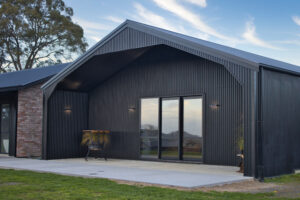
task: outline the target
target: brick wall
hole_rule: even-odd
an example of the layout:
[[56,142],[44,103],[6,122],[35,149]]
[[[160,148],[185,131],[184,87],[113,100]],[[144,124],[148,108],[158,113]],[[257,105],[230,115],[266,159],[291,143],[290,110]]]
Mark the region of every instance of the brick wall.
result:
[[21,90],[19,90],[18,95],[17,133],[17,146],[16,157],[41,157],[42,141],[42,122],[43,102],[43,98],[41,88],[40,90],[41,85],[37,85]]

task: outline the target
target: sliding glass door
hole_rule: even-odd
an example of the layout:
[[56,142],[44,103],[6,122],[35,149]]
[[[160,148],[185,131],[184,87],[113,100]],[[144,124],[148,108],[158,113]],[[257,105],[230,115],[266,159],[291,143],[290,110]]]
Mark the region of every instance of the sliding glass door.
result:
[[191,97],[160,98],[149,98],[141,99],[140,132],[141,139],[140,148],[140,153],[142,158],[148,157],[153,158],[159,158],[167,160],[182,160],[201,161],[203,157],[203,100],[201,96],[195,96]]
[[140,146],[141,156],[144,157],[148,157],[157,158],[158,156],[159,134],[158,122],[159,118],[159,99],[157,98],[148,98],[146,99],[142,99],[141,102],[141,112],[140,137],[141,135]]
[[179,105],[179,100],[180,99],[177,98],[173,99],[162,99],[162,105],[161,124],[162,122],[161,129],[161,158],[164,159],[179,159]]
[[9,152],[9,146],[10,120],[10,105],[8,104],[0,104],[0,118],[1,116],[0,123],[0,153],[8,154]]
[[187,97],[183,98],[183,159],[186,160],[198,160],[202,159],[203,143],[203,121],[202,98],[198,97]]

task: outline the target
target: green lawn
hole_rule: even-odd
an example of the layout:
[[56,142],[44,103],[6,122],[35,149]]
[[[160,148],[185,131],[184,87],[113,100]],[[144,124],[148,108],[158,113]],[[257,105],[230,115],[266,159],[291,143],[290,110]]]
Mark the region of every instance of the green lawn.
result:
[[283,184],[288,183],[300,183],[300,173],[297,174],[285,175],[273,178],[269,178],[264,181],[266,182],[281,183]]
[[229,199],[227,200],[241,199],[245,200],[250,199],[277,199],[270,193],[257,194],[235,193],[231,193],[227,192],[223,193],[211,192],[189,191],[181,191],[173,189],[169,189],[156,187],[151,187],[133,186],[121,184],[108,180],[104,179],[84,178],[58,175],[47,173],[39,173],[27,171],[20,171],[0,169],[0,199],[12,200],[21,199],[56,199],[54,200],[63,199],[99,199],[103,200],[108,199],[124,199],[129,200],[140,199],[144,200],[151,199],[159,199],[182,200],[186,199],[190,200],[195,199],[210,199]]

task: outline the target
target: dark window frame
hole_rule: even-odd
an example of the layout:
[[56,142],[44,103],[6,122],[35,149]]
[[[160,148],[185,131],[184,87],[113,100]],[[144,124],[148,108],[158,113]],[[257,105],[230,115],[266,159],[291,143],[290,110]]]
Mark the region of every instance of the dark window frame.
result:
[[[158,150],[158,154],[157,158],[141,156],[141,150],[140,141],[139,144],[139,159],[143,160],[158,161],[156,160],[163,161],[168,161],[187,162],[204,163],[205,161],[206,150],[205,145],[205,138],[206,130],[205,132],[206,126],[205,127],[206,121],[206,100],[205,96],[206,97],[205,93],[200,93],[196,94],[175,95],[163,96],[147,96],[143,97],[143,96],[139,98],[138,109],[139,107],[139,138],[141,135],[141,100],[143,99],[147,99],[158,98],[159,100],[159,105],[158,112],[159,110],[158,116],[159,114],[158,121],[159,128],[158,143],[159,141]],[[202,144],[202,159],[183,159],[183,149],[182,145],[183,145],[183,120],[184,115],[183,111],[183,104],[184,98],[201,98],[202,100],[202,135],[203,139]],[[180,130],[179,137],[179,146],[178,144],[179,151],[179,155],[177,160],[172,159],[170,160],[161,158],[161,139],[162,117],[162,99],[171,99],[178,98],[179,100],[179,132]]]
[[[153,156],[142,155],[141,150],[141,129],[142,107],[142,99],[157,99],[158,101],[158,106],[160,107],[160,104],[161,102],[159,97],[148,97],[144,98],[140,98],[139,101],[139,107],[138,105],[139,111],[139,138],[140,136],[139,145],[139,155],[140,159],[151,159],[149,160],[156,159],[154,160],[158,159],[153,157]],[[157,155],[159,158],[160,154],[160,135],[159,137],[160,130],[160,126],[159,122],[160,116],[160,111],[158,107],[158,137],[158,150],[157,148],[158,155]]]
[[[171,157],[167,157],[167,156],[164,158],[160,157],[160,159],[165,160],[182,160],[180,159],[181,155],[181,136],[181,123],[180,119],[181,113],[180,106],[181,108],[181,97],[164,97],[160,99],[162,105],[163,100],[169,101],[167,100],[178,100],[178,132],[179,130],[178,139],[178,153],[177,158]],[[161,124],[160,130],[159,128],[160,144],[162,141],[162,107],[161,105],[160,116],[159,120]],[[162,152],[162,148],[159,149],[160,155]],[[161,145],[160,147],[162,147]]]
[[[182,129],[181,134],[182,140],[181,145],[182,145],[181,149],[182,151],[181,156],[181,160],[188,161],[199,161],[203,162],[204,156],[204,147],[205,143],[204,141],[205,133],[204,129],[205,123],[205,104],[204,97],[202,96],[184,96],[186,97],[181,97],[182,101],[182,110],[181,115],[182,119],[181,124],[182,122]],[[183,149],[184,133],[184,100],[187,99],[202,99],[202,131],[202,153],[201,159],[194,159],[190,158],[184,159],[183,155],[184,155]]]
[[11,128],[12,128],[11,126],[12,120],[11,122],[12,118],[12,104],[9,103],[9,102],[3,101],[5,102],[0,102],[0,154],[2,154],[6,155],[10,154],[10,144],[9,145],[8,147],[8,151],[7,153],[1,152],[2,146],[2,133],[3,135],[2,130],[2,111],[3,105],[8,105],[9,110],[8,123],[8,130],[9,128],[7,135],[8,133],[8,137],[9,143],[12,142],[10,141],[11,137],[10,139],[12,133],[10,132],[12,131]]

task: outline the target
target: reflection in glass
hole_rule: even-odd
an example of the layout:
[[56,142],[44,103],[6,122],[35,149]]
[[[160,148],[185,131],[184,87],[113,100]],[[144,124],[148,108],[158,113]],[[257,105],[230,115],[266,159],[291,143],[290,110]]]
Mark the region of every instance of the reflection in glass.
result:
[[158,154],[158,137],[159,133],[158,128],[158,116],[159,102],[158,98],[150,98],[148,99],[141,99],[141,128],[140,132],[141,136],[140,146],[141,154],[144,157],[152,157],[157,158]]
[[0,148],[0,153],[5,153],[7,154],[9,150],[9,125],[10,109],[9,104],[3,104],[1,108],[1,125],[0,140],[0,144],[1,150]]
[[184,101],[184,123],[183,144],[183,158],[186,159],[201,159],[202,157],[203,140],[202,131],[202,98],[185,98]]
[[163,99],[162,102],[162,135],[161,152],[161,156],[162,158],[173,159],[178,159],[179,157],[178,151],[179,145],[179,100],[177,99]]

